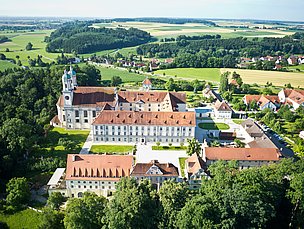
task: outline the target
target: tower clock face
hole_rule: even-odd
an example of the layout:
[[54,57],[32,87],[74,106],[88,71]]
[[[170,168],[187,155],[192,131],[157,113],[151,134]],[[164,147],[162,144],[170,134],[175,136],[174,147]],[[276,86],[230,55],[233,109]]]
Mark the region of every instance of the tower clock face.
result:
[[71,98],[69,96],[65,96],[65,100],[69,100]]

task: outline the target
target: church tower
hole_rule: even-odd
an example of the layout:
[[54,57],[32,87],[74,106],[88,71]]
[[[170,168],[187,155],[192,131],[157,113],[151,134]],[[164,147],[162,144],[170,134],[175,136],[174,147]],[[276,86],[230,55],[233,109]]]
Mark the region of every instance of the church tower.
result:
[[73,88],[75,89],[77,86],[77,82],[76,73],[73,69],[71,64],[70,69],[71,70],[67,73],[71,76],[72,80]]
[[[70,106],[72,105],[73,97],[73,90],[74,88],[72,80],[72,76],[65,70],[64,69],[64,73],[62,77],[63,91],[62,91],[64,99],[64,106]],[[76,72],[75,74],[75,79],[76,77]]]

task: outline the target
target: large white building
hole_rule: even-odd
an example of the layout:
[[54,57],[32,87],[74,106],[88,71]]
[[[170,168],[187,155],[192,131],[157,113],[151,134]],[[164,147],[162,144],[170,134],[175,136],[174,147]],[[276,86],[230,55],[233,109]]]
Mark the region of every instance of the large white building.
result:
[[195,112],[186,112],[146,111],[123,111],[103,110],[95,120],[92,125],[93,136],[94,142],[119,142],[142,143],[152,142],[175,143],[186,142],[186,139],[194,137],[196,124]]
[[77,87],[76,73],[71,67],[69,72],[65,71],[62,77],[63,91],[57,103],[57,115],[52,120],[50,124],[63,127],[67,129],[91,129],[91,126],[96,117],[103,111],[107,110],[124,111],[150,111],[155,112],[159,111],[166,112],[186,112],[186,93],[168,92],[144,91],[118,91],[114,88],[96,87]]
[[67,164],[66,169],[62,168],[56,170],[53,176],[48,183],[49,189],[49,193],[54,192],[60,192],[67,197],[82,197],[84,192],[93,192],[100,196],[111,196],[116,189],[117,182],[123,177],[129,177],[133,168],[133,156],[123,155],[95,155],[73,154],[69,154],[67,158]]

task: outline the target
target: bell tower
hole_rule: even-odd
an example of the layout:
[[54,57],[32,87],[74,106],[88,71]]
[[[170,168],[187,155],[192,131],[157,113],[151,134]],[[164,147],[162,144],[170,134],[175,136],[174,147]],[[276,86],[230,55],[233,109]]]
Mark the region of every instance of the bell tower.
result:
[[[62,92],[64,99],[64,107],[68,106],[72,106],[73,96],[73,89],[74,89],[71,75],[65,70],[64,69],[64,73],[62,77],[63,90]],[[75,74],[76,76],[76,73]]]

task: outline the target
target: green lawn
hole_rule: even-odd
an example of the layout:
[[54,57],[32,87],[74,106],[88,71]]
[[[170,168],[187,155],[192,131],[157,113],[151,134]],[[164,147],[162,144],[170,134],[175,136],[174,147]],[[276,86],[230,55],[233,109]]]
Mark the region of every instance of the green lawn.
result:
[[293,70],[298,69],[302,71],[304,71],[304,64],[300,64],[302,65],[293,66],[289,66],[288,68]]
[[134,149],[134,146],[128,145],[93,145],[91,148],[90,152],[93,153],[101,154],[104,153],[123,154],[126,154],[130,152]]
[[[85,130],[65,130],[64,128],[60,128],[56,127],[57,128],[54,128],[49,132],[44,144],[41,149],[34,153],[41,155],[42,156],[50,156],[54,157],[66,158],[67,153],[68,154],[75,153],[79,153],[89,133],[89,131]],[[75,147],[71,150],[65,150],[63,146],[59,145],[58,146],[58,141],[60,138],[64,138],[73,142]]]
[[224,123],[199,123],[199,125],[198,125],[201,129],[212,130],[227,130],[229,129],[229,125],[228,125]]
[[233,122],[240,125],[243,121],[244,123],[244,120],[242,119],[233,119]]
[[0,71],[3,71],[9,68],[19,68],[19,66],[8,61],[0,60]]
[[146,76],[141,74],[131,73],[126,70],[114,68],[108,68],[99,66],[95,66],[101,71],[102,79],[103,80],[111,80],[113,76],[118,76],[122,78],[123,83],[136,82],[142,82],[146,77]]
[[5,215],[0,213],[0,222],[4,222],[7,223],[10,229],[33,229],[38,228],[41,222],[42,216],[41,214],[29,209],[27,209],[16,213],[12,215]]
[[154,73],[161,75],[165,74],[164,73],[168,76],[171,76],[185,79],[196,80],[194,79],[210,81],[215,82],[219,82],[220,78],[220,70],[217,68],[176,68],[174,69],[158,70]]
[[187,158],[179,158],[179,162],[181,171],[181,176],[184,177],[185,177],[185,171],[184,173],[185,165],[185,160],[186,162]]
[[152,146],[152,150],[186,150],[187,148],[186,146],[180,147],[182,146]]

